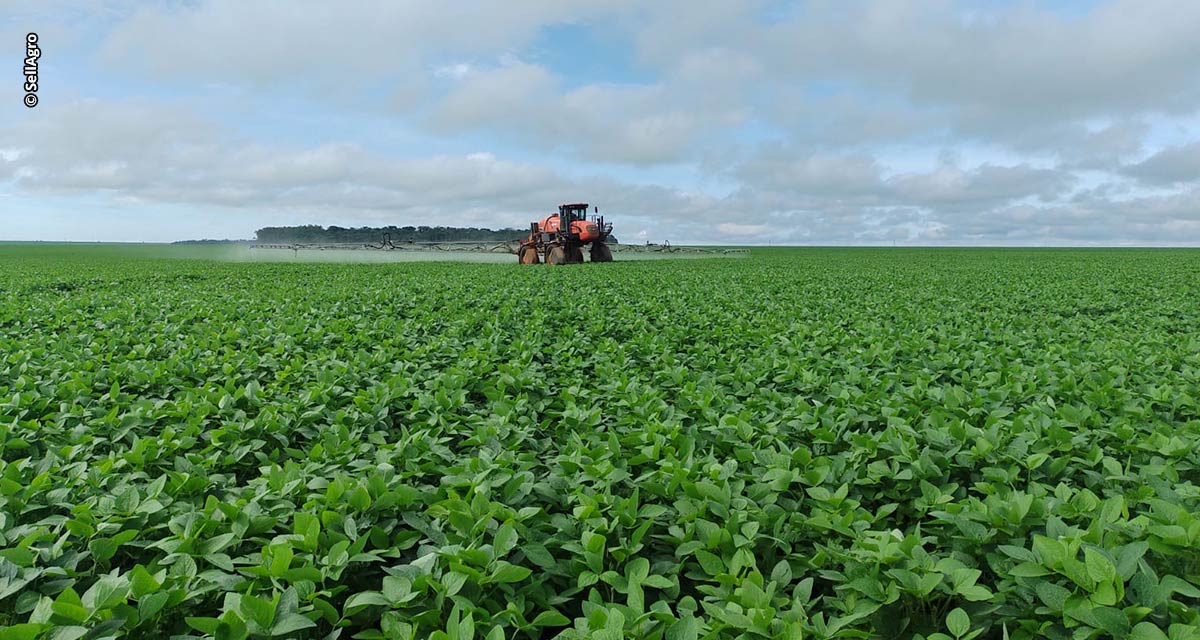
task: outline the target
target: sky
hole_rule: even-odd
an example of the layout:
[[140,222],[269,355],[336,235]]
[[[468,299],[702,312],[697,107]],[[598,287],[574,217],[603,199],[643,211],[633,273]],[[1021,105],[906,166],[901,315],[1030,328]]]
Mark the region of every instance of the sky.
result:
[[[832,245],[1200,245],[1200,2],[1184,0],[598,0],[416,1],[204,0],[144,1],[0,0],[0,54],[10,58],[0,86],[0,240],[143,241],[252,237],[259,227],[296,224],[524,227],[565,201],[598,205],[622,242]],[[21,69],[28,32],[39,34],[38,105],[27,109]]]

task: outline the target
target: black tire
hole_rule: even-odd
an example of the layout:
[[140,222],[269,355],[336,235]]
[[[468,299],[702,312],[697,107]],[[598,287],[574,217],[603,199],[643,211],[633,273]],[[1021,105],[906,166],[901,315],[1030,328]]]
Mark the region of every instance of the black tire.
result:
[[545,263],[549,265],[558,265],[567,264],[567,254],[565,249],[561,246],[553,246],[550,250],[546,257]]
[[567,264],[582,264],[584,260],[582,248],[578,246],[567,248]]
[[606,243],[593,243],[590,252],[590,262],[613,262],[613,256],[611,250]]
[[537,264],[540,262],[538,252],[536,246],[528,245],[521,248],[519,252],[519,264]]

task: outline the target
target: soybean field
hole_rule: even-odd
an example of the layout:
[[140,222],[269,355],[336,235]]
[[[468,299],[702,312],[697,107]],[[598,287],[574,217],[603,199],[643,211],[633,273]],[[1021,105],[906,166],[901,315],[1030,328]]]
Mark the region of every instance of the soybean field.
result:
[[371,264],[230,262],[137,247],[0,245],[0,640],[131,638],[577,639],[836,638],[1187,640],[1200,635],[1200,250],[757,248],[744,258],[642,261],[560,267],[441,262]]

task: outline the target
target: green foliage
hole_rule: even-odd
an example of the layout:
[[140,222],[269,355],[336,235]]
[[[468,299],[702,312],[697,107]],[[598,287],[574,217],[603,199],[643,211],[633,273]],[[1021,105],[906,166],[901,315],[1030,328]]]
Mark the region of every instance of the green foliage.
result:
[[237,264],[163,259],[106,248],[0,251],[0,639],[144,638],[652,638],[1170,639],[1200,638],[1200,263],[1192,251],[763,249],[742,260],[627,262],[560,269],[468,264]]

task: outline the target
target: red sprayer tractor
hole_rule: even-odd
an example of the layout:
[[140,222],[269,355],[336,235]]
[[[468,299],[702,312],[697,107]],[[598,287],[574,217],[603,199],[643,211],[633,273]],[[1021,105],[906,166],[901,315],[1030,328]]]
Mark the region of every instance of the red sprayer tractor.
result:
[[589,245],[589,261],[594,262],[610,262],[614,259],[609,245],[612,228],[598,213],[589,220],[587,216],[589,204],[585,203],[560,204],[558,212],[531,224],[529,236],[520,242],[518,256],[520,264],[537,264],[541,261],[553,265],[584,263],[583,247]]

